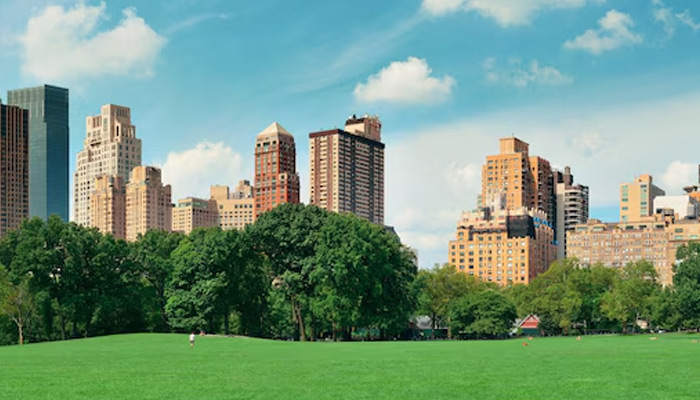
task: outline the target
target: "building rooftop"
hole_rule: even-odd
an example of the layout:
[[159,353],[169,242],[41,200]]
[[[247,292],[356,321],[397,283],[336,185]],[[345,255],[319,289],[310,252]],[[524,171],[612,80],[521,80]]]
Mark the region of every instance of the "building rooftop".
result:
[[277,122],[273,122],[261,132],[259,133],[258,137],[268,135],[283,135],[294,136],[289,132]]

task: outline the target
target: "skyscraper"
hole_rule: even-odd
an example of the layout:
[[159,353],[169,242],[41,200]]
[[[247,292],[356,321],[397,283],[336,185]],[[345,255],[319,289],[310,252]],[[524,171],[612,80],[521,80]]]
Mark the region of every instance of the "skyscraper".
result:
[[552,219],[556,212],[553,183],[554,176],[548,160],[529,155],[529,145],[520,139],[510,137],[500,139],[500,154],[487,156],[486,164],[482,167],[482,191],[477,211],[463,213],[457,227],[455,239],[449,243],[448,261],[461,271],[485,281],[494,282],[500,285],[509,285],[517,283],[527,284],[539,274],[545,272],[556,258],[555,233]]
[[126,183],[129,179],[129,175],[133,168],[141,165],[141,140],[136,138],[136,127],[131,124],[130,108],[110,104],[102,106],[100,115],[86,117],[86,138],[84,142],[84,148],[78,153],[77,162],[77,169],[74,175],[74,221],[84,226],[91,226],[90,215],[90,196],[94,189],[94,179],[102,175],[120,176]]
[[257,136],[255,148],[255,182],[254,186],[255,194],[255,214],[256,218],[261,214],[283,203],[299,203],[299,177],[296,171],[296,154],[294,136],[275,121]]
[[482,169],[482,181],[481,206],[489,205],[497,198],[504,197],[506,209],[515,209],[521,207],[533,208],[535,195],[534,179],[530,170],[529,145],[516,137],[500,138],[500,153],[496,155],[489,155],[485,164]]
[[579,184],[573,185],[574,178],[569,167],[565,167],[565,172],[555,171],[556,214],[555,223],[556,223],[557,259],[562,259],[567,257],[567,232],[572,231],[577,224],[584,224],[588,221],[589,213],[589,187]]
[[126,239],[133,242],[138,239],[139,234],[144,235],[149,229],[156,229],[168,231],[172,231],[172,216],[171,185],[162,185],[161,176],[161,170],[155,167],[147,166],[136,166],[132,172],[126,190]]
[[333,212],[349,212],[378,224],[384,224],[384,152],[385,146],[381,141],[381,123],[378,117],[366,115],[360,118],[353,115],[346,122],[344,130],[334,129],[310,133],[310,203]]
[[0,237],[5,235],[8,230],[17,228],[23,219],[27,218],[29,209],[28,195],[29,197],[28,142],[29,131],[28,124],[29,116],[28,111],[16,106],[7,106],[0,103]]
[[648,173],[635,178],[634,182],[624,183],[620,185],[620,222],[634,222],[638,221],[643,217],[653,216],[654,212],[653,205],[655,197],[665,195],[665,191],[653,184],[653,179]]
[[47,85],[8,91],[8,103],[20,107],[29,111],[29,217],[37,216],[45,219],[52,214],[60,216],[64,221],[68,221],[69,215],[69,93],[68,89]]

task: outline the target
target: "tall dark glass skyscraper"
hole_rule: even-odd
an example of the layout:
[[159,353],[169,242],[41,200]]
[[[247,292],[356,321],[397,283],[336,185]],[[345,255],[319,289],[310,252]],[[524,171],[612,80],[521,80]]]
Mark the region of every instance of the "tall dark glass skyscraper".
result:
[[38,216],[45,219],[55,213],[67,222],[69,217],[69,94],[68,89],[48,85],[8,91],[8,103],[29,110],[29,217]]

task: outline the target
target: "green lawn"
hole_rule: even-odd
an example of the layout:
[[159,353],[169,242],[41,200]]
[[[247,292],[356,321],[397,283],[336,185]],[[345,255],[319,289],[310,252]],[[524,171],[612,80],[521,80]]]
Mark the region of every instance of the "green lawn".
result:
[[700,335],[664,334],[651,341],[650,336],[600,337],[535,339],[525,348],[523,340],[493,341],[325,343],[295,343],[236,338],[197,337],[196,349],[190,349],[186,335],[136,334],[0,348],[0,399],[388,399],[540,399],[697,399],[700,395],[700,344],[691,342]]

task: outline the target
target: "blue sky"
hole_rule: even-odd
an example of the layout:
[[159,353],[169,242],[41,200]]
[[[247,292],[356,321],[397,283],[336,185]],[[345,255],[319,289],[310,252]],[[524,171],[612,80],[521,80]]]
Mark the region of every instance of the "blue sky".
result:
[[514,134],[531,144],[531,153],[547,158],[556,166],[570,165],[577,181],[591,187],[592,216],[608,220],[616,219],[618,184],[647,172],[669,193],[679,193],[682,185],[697,182],[697,140],[700,126],[700,3],[689,0],[461,0],[308,1],[256,0],[84,1],[0,0],[0,98],[6,90],[49,82],[71,89],[71,166],[85,136],[85,117],[99,112],[101,104],[114,103],[131,107],[138,136],[143,139],[143,162],[161,166],[176,198],[188,195],[206,196],[209,184],[234,184],[241,179],[252,179],[254,135],[276,120],[296,136],[303,201],[308,201],[308,132],[342,125],[349,114],[379,114],[384,125],[383,139],[387,146],[386,223],[395,226],[405,242],[418,249],[422,268],[445,260],[447,241],[451,238],[461,211],[473,209],[480,184],[480,167],[486,155],[498,152],[498,138]]

